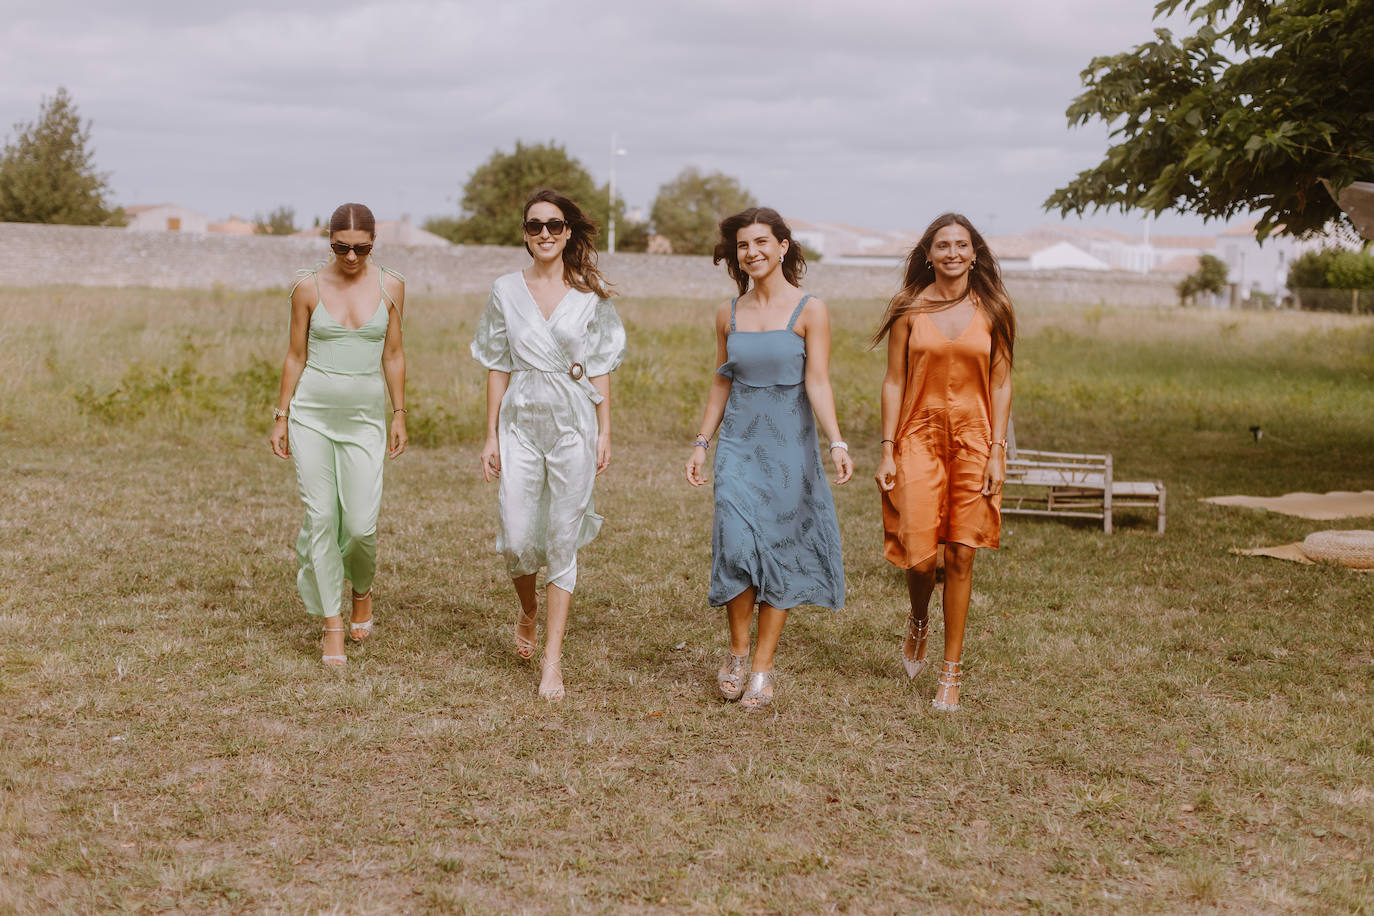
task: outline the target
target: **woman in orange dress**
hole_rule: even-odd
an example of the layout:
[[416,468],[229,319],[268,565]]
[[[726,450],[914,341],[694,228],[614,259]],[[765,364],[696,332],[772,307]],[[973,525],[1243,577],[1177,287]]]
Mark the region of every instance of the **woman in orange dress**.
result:
[[963,638],[976,548],[999,546],[1001,489],[1005,477],[1006,435],[1011,403],[1011,370],[1015,331],[1014,314],[995,260],[985,241],[965,217],[948,212],[932,222],[908,257],[901,291],[891,300],[874,345],[887,336],[887,369],[881,390],[882,458],[875,477],[882,493],[885,558],[905,570],[911,609],[901,658],[908,677],[914,679],[926,666],[929,601],[935,587],[937,546],[945,544],[943,609],[945,626],[943,662],[933,706],[944,711],[958,709]]

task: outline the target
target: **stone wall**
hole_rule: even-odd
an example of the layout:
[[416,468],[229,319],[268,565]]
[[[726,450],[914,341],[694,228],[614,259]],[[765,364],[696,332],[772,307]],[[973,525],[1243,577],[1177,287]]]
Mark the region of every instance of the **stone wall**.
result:
[[[64,284],[92,286],[175,288],[280,289],[292,284],[296,270],[329,257],[324,239],[312,238],[133,232],[116,228],[0,223],[0,286],[31,287]],[[495,277],[523,266],[528,260],[523,249],[491,246],[401,247],[378,248],[377,259],[408,276],[408,289],[421,294],[485,293]],[[1173,305],[1177,300],[1171,280],[1125,273],[1063,271],[1007,274],[1007,287],[1016,301],[1137,306]],[[713,266],[707,257],[620,253],[601,256],[602,271],[626,295],[642,298],[715,299],[729,297],[735,290],[722,266]],[[806,278],[807,289],[825,298],[887,298],[900,282],[900,268],[828,265],[812,264]]]

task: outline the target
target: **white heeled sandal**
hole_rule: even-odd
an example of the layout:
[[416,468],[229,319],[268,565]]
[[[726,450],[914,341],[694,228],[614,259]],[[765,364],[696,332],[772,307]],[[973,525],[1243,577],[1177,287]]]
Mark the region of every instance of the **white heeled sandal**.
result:
[[[322,650],[321,661],[324,666],[334,668],[343,667],[347,661],[346,655],[340,654],[337,655],[325,654],[322,644]],[[345,628],[341,626],[337,627],[324,626],[323,632],[327,633],[334,632],[344,632]]]
[[913,617],[909,617],[906,638],[915,640],[918,658],[913,660],[906,657],[904,644],[899,650],[903,667],[909,680],[915,679],[927,666],[928,658],[923,654],[926,649],[927,636],[929,628],[929,618],[919,624]]
[[[954,661],[944,660],[938,681],[936,695],[931,701],[934,708],[943,711],[957,711],[960,707],[957,692],[960,686],[961,667],[962,661]],[[952,692],[955,696],[955,701],[951,703],[941,697],[949,697]]]

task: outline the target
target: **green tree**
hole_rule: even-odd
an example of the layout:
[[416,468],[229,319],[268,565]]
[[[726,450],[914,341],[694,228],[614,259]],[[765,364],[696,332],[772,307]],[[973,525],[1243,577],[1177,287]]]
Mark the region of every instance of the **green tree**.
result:
[[[423,227],[456,243],[510,245],[523,245],[520,223],[523,204],[533,192],[541,188],[553,189],[573,200],[598,226],[597,248],[605,249],[609,208],[608,189],[605,185],[598,187],[585,167],[556,142],[529,145],[517,140],[513,153],[498,150],[473,172],[464,187],[462,203],[463,214],[457,219],[442,217],[428,220]],[[617,223],[623,223],[624,203],[617,199]]]
[[1205,253],[1199,257],[1199,269],[1185,278],[1178,284],[1177,288],[1181,305],[1190,305],[1199,293],[1221,294],[1225,291],[1228,277],[1228,269],[1225,263],[1217,257]]
[[1329,264],[1327,275],[1328,284],[1331,288],[1346,290],[1374,290],[1374,256],[1366,251],[1356,251],[1344,250],[1336,253]]
[[1328,272],[1333,258],[1339,253],[1339,249],[1325,248],[1318,251],[1308,251],[1294,259],[1289,268],[1286,285],[1290,290],[1307,289],[1320,289],[1329,288]]
[[108,175],[94,170],[89,123],[82,124],[75,106],[65,88],[59,88],[53,98],[44,98],[36,122],[15,124],[16,137],[8,141],[0,155],[0,221],[81,225],[123,225],[123,211],[109,203]]
[[660,187],[651,209],[651,221],[656,232],[668,238],[676,254],[709,254],[713,252],[718,236],[718,223],[727,216],[757,204],[753,196],[733,178],[720,172],[704,174],[694,167],[687,167],[676,178]]
[[297,231],[294,208],[283,205],[273,210],[265,217],[260,214],[254,217],[255,231],[260,234],[284,236],[293,234]]
[[1097,120],[1112,127],[1112,145],[1099,165],[1082,173],[1047,198],[1045,208],[1078,214],[1101,208],[1140,209],[1158,214],[1170,209],[1223,219],[1253,210],[1260,212],[1259,233],[1308,234],[1344,217],[1332,196],[1352,182],[1374,175],[1374,0],[1161,0],[1155,7],[1156,18],[1187,10],[1196,34],[1178,39],[1167,29],[1155,29],[1155,40],[1118,55],[1094,58],[1081,75],[1086,90],[1066,110],[1071,126]]

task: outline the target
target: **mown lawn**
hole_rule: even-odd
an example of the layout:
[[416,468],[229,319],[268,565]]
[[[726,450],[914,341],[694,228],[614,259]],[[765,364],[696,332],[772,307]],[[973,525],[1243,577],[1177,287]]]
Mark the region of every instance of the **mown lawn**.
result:
[[866,348],[882,302],[835,302],[834,382],[859,473],[837,493],[850,591],[845,611],[797,610],[780,646],[778,703],[758,716],[714,698],[713,673],[725,644],[722,614],[705,606],[711,500],[680,479],[711,369],[710,302],[622,301],[632,353],[614,380],[616,460],[597,490],[607,527],[586,552],[564,661],[569,700],[553,707],[536,700],[537,668],[511,652],[512,596],[492,549],[495,493],[477,474],[483,377],[465,351],[482,299],[414,298],[406,315],[414,448],[389,468],[381,524],[376,633],[340,673],[319,667],[318,632],[295,596],[293,543],[300,517],[291,466],[270,457],[266,439],[287,321],[284,294],[53,289],[0,291],[0,628],[0,912],[1128,912],[1370,912],[1374,907],[1374,575],[1231,555],[1227,549],[1296,540],[1319,527],[1374,528],[1374,518],[1323,523],[1199,503],[1204,495],[1374,488],[1374,320],[1344,316],[1021,306],[1014,415],[1021,446],[1114,453],[1118,478],[1167,481],[1170,528],[1159,538],[1145,515],[1121,518],[1112,537],[1092,525],[1008,517],[1001,550],[979,555],[965,657],[964,710],[952,716],[931,711],[932,673],[908,686],[896,660],[904,613],[900,576],[882,560],[874,469],[881,353]]

